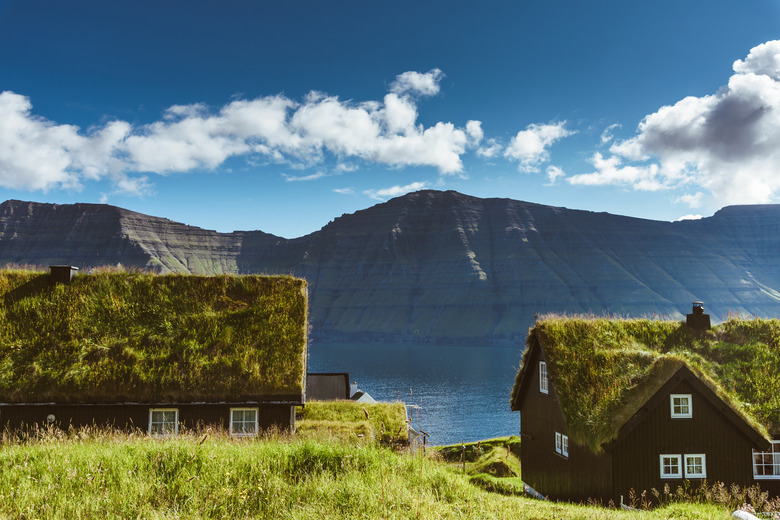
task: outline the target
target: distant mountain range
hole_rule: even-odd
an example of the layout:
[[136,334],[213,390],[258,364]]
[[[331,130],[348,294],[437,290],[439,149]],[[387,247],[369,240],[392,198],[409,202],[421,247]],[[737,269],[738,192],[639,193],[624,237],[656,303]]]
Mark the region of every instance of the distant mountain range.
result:
[[536,313],[552,312],[663,316],[679,319],[689,311],[693,300],[702,300],[715,322],[733,313],[774,317],[780,315],[780,205],[729,206],[709,218],[694,221],[662,222],[547,206],[507,199],[480,199],[455,192],[419,191],[337,219],[311,235],[289,240],[259,231],[220,233],[101,204],[56,205],[10,200],[0,204],[0,264],[103,266],[118,264],[163,272],[296,274],[309,280],[311,337],[316,341],[388,341],[458,343],[508,343],[521,345]]

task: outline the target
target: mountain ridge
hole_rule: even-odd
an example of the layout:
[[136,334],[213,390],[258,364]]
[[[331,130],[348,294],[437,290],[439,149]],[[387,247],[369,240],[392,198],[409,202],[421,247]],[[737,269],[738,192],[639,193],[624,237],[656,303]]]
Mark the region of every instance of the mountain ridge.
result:
[[108,205],[86,204],[59,205],[7,200],[0,205],[0,264],[72,264],[84,267],[119,264],[162,272],[295,274],[309,281],[312,338],[319,341],[383,341],[521,344],[536,313],[615,313],[628,316],[663,315],[679,320],[689,310],[691,301],[702,299],[716,322],[731,312],[772,317],[780,314],[780,205],[730,206],[700,220],[666,222],[544,205],[505,198],[482,199],[450,191],[419,191],[334,219],[319,230],[299,238],[287,239],[259,231],[220,233]]

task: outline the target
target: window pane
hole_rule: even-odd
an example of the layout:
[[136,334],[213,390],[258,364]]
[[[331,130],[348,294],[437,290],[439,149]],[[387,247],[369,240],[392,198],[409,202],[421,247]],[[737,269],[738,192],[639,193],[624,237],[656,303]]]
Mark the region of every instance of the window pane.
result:
[[257,434],[257,409],[231,409],[231,434],[240,436],[255,435]]

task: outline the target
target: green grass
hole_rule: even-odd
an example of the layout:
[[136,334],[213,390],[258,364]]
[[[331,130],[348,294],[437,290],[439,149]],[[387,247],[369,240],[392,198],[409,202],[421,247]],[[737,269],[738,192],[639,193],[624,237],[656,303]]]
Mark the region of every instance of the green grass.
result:
[[297,425],[297,431],[301,436],[310,437],[332,436],[347,440],[361,440],[380,443],[384,445],[401,445],[407,443],[407,435],[405,406],[402,402],[366,404],[344,400],[337,401],[308,401],[302,411],[302,419]]
[[137,401],[144,402],[256,398],[260,396],[301,395],[305,369],[307,313],[306,282],[292,277],[155,275],[112,271],[77,276],[72,284],[51,285],[47,273],[22,270],[4,270],[0,274],[0,399],[7,402],[43,401],[76,402]]
[[[749,423],[765,435],[769,432],[780,433],[780,395],[776,391],[780,382],[780,321],[759,319],[745,320],[731,319],[708,331],[700,333],[679,322],[644,319],[623,320],[602,318],[546,316],[539,320],[529,334],[528,345],[537,340],[543,346],[551,379],[557,391],[571,440],[598,452],[603,443],[615,438],[620,427],[672,374],[684,364]],[[518,392],[519,373],[512,396]]]
[[0,517],[17,518],[258,518],[291,519],[397,518],[520,519],[596,519],[727,518],[728,510],[719,506],[676,504],[646,513],[628,513],[604,508],[552,503],[488,492],[470,483],[469,478],[428,457],[398,452],[372,444],[325,441],[282,436],[234,440],[218,432],[158,440],[135,435],[81,431],[65,437],[50,434],[22,443],[7,443],[0,447]]

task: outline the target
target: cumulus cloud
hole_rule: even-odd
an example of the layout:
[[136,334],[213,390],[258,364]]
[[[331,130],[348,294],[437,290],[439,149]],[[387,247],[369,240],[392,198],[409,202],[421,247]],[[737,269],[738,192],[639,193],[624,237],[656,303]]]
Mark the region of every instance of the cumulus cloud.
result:
[[[611,157],[594,156],[595,172],[569,178],[569,183],[622,184],[641,190],[697,185],[708,192],[721,204],[746,203],[763,203],[775,200],[780,189],[780,119],[780,39],[755,46],[744,60],[737,60],[733,65],[734,72],[726,85],[713,94],[697,97],[687,97],[670,106],[665,106],[645,117],[638,127],[636,136],[610,146]],[[633,164],[622,166],[623,160]]]
[[425,73],[421,73],[413,71],[405,72],[397,76],[395,80],[390,87],[390,91],[398,95],[413,94],[423,96],[429,96],[436,95],[440,89],[439,83],[443,75],[442,70],[435,68]]
[[532,124],[527,126],[525,130],[518,132],[511,140],[504,152],[506,158],[519,162],[519,170],[525,172],[535,172],[539,170],[539,165],[549,160],[549,153],[548,148],[557,141],[574,133],[565,128],[566,120],[557,123],[545,124]]
[[554,165],[547,166],[546,172],[550,185],[553,185],[559,177],[563,177],[567,174],[559,167]]
[[404,186],[395,186],[388,188],[376,190],[365,190],[363,193],[376,200],[386,200],[390,198],[397,197],[412,192],[421,190],[426,188],[430,185],[426,182],[414,182]]
[[701,215],[695,214],[689,214],[687,215],[681,216],[680,218],[676,219],[676,221],[693,220],[698,220],[703,218],[703,216]]
[[496,139],[491,138],[486,141],[484,145],[479,147],[476,153],[480,156],[488,159],[496,157],[500,155],[503,149],[503,147],[498,143]]
[[214,111],[202,103],[170,106],[158,121],[136,126],[124,121],[113,121],[100,128],[83,131],[75,126],[53,122],[33,114],[30,98],[9,91],[0,93],[0,186],[18,189],[39,190],[66,187],[80,188],[84,181],[108,178],[130,190],[135,186],[139,194],[149,190],[149,175],[217,168],[230,158],[240,156],[251,162],[260,159],[311,166],[332,157],[344,172],[355,168],[355,161],[366,161],[393,167],[424,166],[436,168],[441,175],[458,174],[463,170],[461,157],[468,149],[477,147],[484,137],[480,121],[468,121],[462,128],[450,122],[439,122],[427,127],[418,122],[418,97],[438,94],[442,73],[438,68],[425,73],[408,72],[398,75],[382,101],[355,102],[314,91],[298,101],[279,95],[234,100]]

